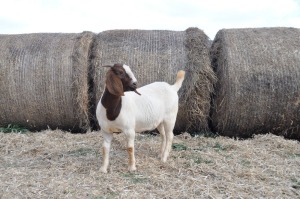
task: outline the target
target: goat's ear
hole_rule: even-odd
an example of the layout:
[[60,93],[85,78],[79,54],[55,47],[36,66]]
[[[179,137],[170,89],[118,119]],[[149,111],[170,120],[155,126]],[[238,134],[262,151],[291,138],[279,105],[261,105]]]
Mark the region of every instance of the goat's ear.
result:
[[124,96],[124,91],[122,82],[118,76],[111,70],[110,69],[107,73],[106,80],[106,85],[109,92],[114,95],[119,96]]

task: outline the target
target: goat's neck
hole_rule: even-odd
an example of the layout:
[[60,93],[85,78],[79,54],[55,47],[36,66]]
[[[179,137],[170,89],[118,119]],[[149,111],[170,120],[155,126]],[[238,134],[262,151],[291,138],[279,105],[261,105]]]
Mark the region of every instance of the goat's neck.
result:
[[122,103],[121,96],[117,96],[110,93],[106,87],[103,95],[101,99],[102,106],[103,105],[106,109],[106,115],[108,119],[112,121],[116,119],[118,116],[120,112],[122,105]]

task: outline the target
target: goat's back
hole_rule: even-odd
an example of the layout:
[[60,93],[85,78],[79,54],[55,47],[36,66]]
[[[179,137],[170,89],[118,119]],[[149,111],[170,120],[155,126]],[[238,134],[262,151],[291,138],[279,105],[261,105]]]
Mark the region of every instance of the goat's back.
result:
[[138,91],[141,95],[140,96],[132,92],[129,93],[136,103],[137,105],[141,104],[143,106],[149,103],[155,105],[156,107],[160,107],[160,110],[171,111],[169,110],[173,108],[173,106],[178,105],[178,97],[176,89],[171,85],[165,82],[156,82],[152,83],[137,89]]

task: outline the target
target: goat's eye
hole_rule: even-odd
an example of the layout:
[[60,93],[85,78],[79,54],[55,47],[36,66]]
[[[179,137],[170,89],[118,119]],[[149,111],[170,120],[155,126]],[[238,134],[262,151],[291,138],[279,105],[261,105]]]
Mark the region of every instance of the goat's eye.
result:
[[120,77],[124,78],[125,76],[126,75],[122,72],[120,72],[119,76],[120,74]]
[[117,71],[116,74],[121,77],[125,76],[124,75],[124,72],[120,71]]

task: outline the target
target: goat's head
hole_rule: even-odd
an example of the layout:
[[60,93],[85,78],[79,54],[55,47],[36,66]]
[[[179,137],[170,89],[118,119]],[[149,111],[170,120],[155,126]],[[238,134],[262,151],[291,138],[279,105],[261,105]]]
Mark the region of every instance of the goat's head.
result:
[[124,92],[127,91],[133,91],[138,94],[140,95],[140,93],[136,91],[137,87],[137,81],[129,66],[121,64],[115,64],[112,66],[108,65],[103,67],[110,67],[110,70],[107,72],[106,77],[106,85],[109,92],[114,95],[119,96],[124,96]]

